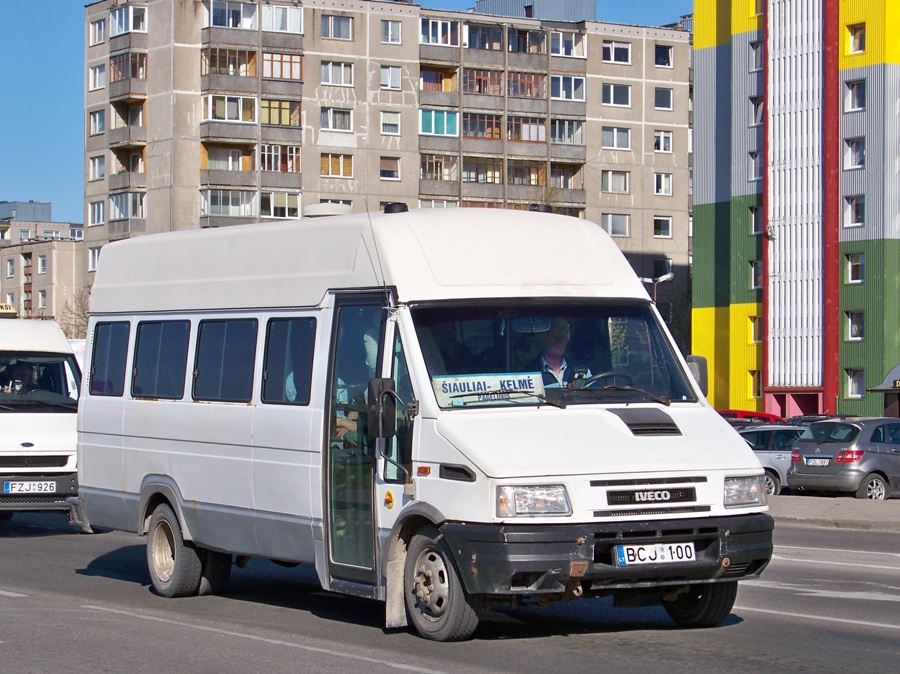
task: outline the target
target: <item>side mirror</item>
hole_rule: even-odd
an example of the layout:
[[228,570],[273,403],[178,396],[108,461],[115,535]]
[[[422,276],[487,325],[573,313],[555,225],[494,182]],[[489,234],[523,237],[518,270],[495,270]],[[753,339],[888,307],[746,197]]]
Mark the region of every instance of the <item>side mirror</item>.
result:
[[708,396],[708,366],[706,357],[694,355],[689,355],[686,359],[689,369],[693,377],[699,386],[701,391],[704,396]]
[[369,379],[368,386],[367,411],[367,432],[371,437],[388,439],[396,434],[396,396],[393,379],[387,378],[376,378]]

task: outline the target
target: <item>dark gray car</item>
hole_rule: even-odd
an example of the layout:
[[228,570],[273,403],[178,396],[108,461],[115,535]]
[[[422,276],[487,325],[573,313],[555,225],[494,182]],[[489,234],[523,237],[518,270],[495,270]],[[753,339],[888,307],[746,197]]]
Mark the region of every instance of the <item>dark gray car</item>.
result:
[[765,478],[766,490],[769,495],[776,495],[780,493],[783,487],[787,487],[786,474],[791,464],[791,450],[794,443],[802,433],[804,429],[794,426],[764,424],[741,429],[739,433],[752,449],[765,471]]
[[858,498],[878,500],[900,495],[900,418],[848,418],[812,423],[793,445],[791,466],[787,475],[788,486],[792,490],[805,491],[852,492]]

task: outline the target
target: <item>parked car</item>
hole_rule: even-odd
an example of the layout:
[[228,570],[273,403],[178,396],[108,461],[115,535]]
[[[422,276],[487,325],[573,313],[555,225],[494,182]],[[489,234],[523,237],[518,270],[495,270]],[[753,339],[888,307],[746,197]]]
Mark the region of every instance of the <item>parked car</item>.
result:
[[900,495],[900,418],[849,418],[815,422],[805,429],[794,445],[787,481],[791,490],[808,491],[852,492],[857,498],[879,500]]
[[770,413],[746,410],[739,410],[728,409],[724,410],[717,410],[719,414],[734,426],[741,426],[752,423],[786,424],[785,419],[777,415]]
[[765,471],[765,482],[766,490],[769,495],[777,495],[787,486],[786,475],[791,463],[791,450],[794,443],[800,436],[804,430],[795,426],[765,424],[745,428],[738,431],[745,441],[750,445]]

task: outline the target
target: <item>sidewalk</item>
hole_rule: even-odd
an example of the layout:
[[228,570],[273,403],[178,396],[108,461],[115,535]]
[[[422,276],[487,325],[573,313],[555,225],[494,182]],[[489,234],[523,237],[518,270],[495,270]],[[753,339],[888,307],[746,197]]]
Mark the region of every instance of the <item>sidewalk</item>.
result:
[[774,517],[776,525],[783,524],[802,523],[808,525],[835,528],[900,532],[900,499],[893,499],[885,501],[875,501],[856,499],[852,497],[830,497],[806,495],[780,495],[769,497],[770,514]]

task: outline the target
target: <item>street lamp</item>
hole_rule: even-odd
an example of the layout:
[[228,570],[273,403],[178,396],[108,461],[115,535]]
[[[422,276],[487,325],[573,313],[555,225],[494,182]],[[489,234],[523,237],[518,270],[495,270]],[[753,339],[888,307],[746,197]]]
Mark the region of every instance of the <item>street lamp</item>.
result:
[[652,299],[655,305],[657,298],[657,284],[670,281],[674,278],[674,272],[669,272],[661,276],[654,278],[641,277],[640,281],[646,284],[652,284],[653,288]]

